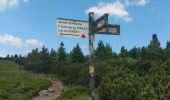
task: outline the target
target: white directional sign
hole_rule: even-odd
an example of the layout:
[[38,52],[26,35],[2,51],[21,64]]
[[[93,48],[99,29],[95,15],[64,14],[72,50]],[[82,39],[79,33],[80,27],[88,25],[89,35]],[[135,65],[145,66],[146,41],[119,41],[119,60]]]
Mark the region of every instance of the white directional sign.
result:
[[97,28],[96,33],[97,34],[102,34],[115,35],[120,35],[120,25],[107,24],[109,25],[104,25],[99,28]]
[[83,38],[85,39],[88,38],[89,29],[88,28],[89,26],[88,21],[75,20],[71,19],[57,18],[57,35],[64,37]]
[[105,14],[96,20],[97,28],[101,27],[101,26],[109,24],[108,23],[108,15],[110,14],[105,13],[107,14]]

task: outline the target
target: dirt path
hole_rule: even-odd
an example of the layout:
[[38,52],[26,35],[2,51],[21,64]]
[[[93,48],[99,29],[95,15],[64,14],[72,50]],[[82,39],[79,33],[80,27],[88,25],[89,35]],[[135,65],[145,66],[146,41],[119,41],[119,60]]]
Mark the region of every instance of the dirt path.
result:
[[52,81],[52,85],[47,89],[49,90],[44,90],[40,91],[38,96],[33,97],[32,100],[56,100],[56,98],[60,95],[62,90],[63,90],[64,87],[61,82],[57,81]]

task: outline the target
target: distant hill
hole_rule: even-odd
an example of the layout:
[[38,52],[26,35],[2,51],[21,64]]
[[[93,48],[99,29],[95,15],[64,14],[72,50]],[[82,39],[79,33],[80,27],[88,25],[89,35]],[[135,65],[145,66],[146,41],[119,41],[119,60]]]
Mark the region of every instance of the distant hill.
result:
[[25,71],[23,68],[23,66],[21,66],[11,61],[0,60],[0,100],[30,100],[31,97],[37,94],[40,90],[45,89],[49,87],[51,83],[48,79],[43,76],[41,76],[37,74],[31,73],[33,72]]

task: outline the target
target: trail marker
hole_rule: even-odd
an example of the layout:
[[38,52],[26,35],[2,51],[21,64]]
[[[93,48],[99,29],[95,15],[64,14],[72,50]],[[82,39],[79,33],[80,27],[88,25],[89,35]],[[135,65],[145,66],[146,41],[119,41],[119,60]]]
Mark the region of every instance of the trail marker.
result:
[[70,19],[58,18],[57,21],[57,35],[63,37],[79,38],[83,38],[84,39],[88,37],[89,30],[88,29],[88,23],[87,21],[77,20]]
[[95,20],[94,16],[94,12],[90,12],[88,21],[75,20],[71,19],[58,18],[57,21],[57,34],[60,36],[66,37],[81,38],[85,38],[89,37],[89,75],[90,79],[89,83],[90,91],[90,96],[89,100],[95,100],[94,84],[95,84],[94,76],[95,72],[94,59],[94,42],[95,34],[99,34],[116,35],[120,35],[120,25],[112,24],[108,24],[108,18],[109,14],[107,14],[107,13],[100,17],[96,20]]

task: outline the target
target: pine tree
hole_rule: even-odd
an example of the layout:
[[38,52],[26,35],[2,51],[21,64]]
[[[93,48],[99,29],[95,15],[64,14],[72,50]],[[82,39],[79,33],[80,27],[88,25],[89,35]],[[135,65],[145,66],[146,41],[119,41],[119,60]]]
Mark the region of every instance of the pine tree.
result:
[[162,58],[163,54],[163,52],[160,46],[160,43],[158,38],[156,34],[153,34],[152,39],[148,47],[147,58],[149,58],[151,60],[157,60]]
[[142,47],[141,50],[140,55],[142,58],[146,58],[147,56],[147,48],[146,47]]
[[98,45],[95,51],[95,56],[97,60],[103,60],[101,61],[106,60],[108,60],[112,58],[114,54],[113,55],[112,48],[109,44],[106,43],[106,47],[103,42],[103,41],[100,40],[98,43]]
[[39,66],[41,66],[40,54],[38,50],[38,48],[35,49],[33,49],[30,53],[29,52],[26,58],[25,65],[25,69],[29,70],[33,70],[34,71],[39,72]]
[[25,58],[21,56],[23,55],[20,54],[17,62],[18,64],[23,65],[25,62]]
[[6,57],[6,60],[10,60],[10,56],[9,53]]
[[95,51],[95,56],[97,60],[104,60],[106,58],[105,55],[106,57],[105,53],[105,49],[106,49],[104,45],[103,41],[100,40],[98,43],[97,49]]
[[45,48],[45,46],[43,46],[42,51],[40,53],[41,66],[40,67],[40,72],[47,73],[48,73],[50,68],[51,62],[50,56],[49,53],[48,48]]
[[57,52],[52,48],[50,52],[50,56],[52,57],[56,57],[57,56]]
[[106,51],[105,54],[106,52],[106,59],[111,59],[114,55],[112,49],[112,48],[107,42],[105,47]]
[[152,39],[150,43],[149,47],[158,48],[160,48],[160,43],[158,38],[156,34],[153,34]]
[[41,61],[45,62],[48,61],[49,57],[49,53],[47,48],[44,47],[46,46],[43,46],[42,51],[40,53],[40,57]]
[[64,43],[62,42],[61,41],[60,46],[58,49],[58,59],[59,61],[64,62],[66,57],[66,52],[64,47]]
[[76,63],[77,62],[81,62],[81,63],[85,62],[85,58],[79,45],[78,43],[76,46],[77,47],[74,47],[71,53],[71,57],[73,62]]
[[30,54],[29,52],[27,58],[30,62],[34,62],[35,60],[35,62],[40,60],[40,55],[37,47],[35,50],[34,48]]
[[170,41],[167,41],[166,45],[166,49],[170,48]]
[[165,53],[166,57],[170,59],[170,41],[167,41],[166,48],[165,49]]
[[128,53],[127,48],[126,50],[124,46],[122,46],[120,52],[119,56],[120,55],[122,59],[122,62],[124,62],[126,57],[127,57]]
[[15,54],[13,60],[13,61],[17,62],[19,57],[17,56],[19,55]]
[[130,51],[129,49],[128,55],[133,58],[138,58],[140,54],[140,48],[137,48],[136,47],[132,48]]

